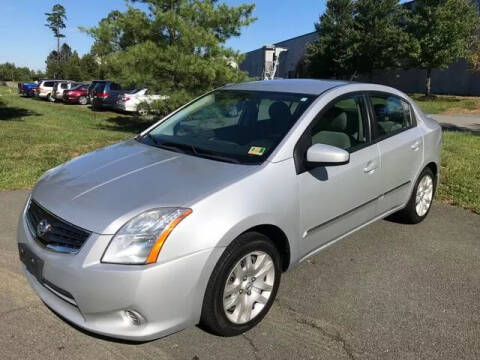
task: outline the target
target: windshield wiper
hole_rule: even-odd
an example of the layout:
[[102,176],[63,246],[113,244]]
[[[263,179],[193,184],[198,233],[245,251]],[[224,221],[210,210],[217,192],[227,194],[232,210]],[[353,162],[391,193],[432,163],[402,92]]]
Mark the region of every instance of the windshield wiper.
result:
[[146,136],[154,142],[155,146],[161,148],[177,152],[194,154],[195,155],[206,158],[232,163],[240,163],[240,161],[234,158],[222,155],[219,155],[213,152],[207,150],[201,149],[196,148],[195,146],[186,144],[170,142],[160,142],[151,135],[146,133]]
[[148,133],[145,135],[143,136],[146,137],[150,139],[155,145],[159,145],[159,143],[156,138],[149,133]]
[[235,158],[217,154],[203,149],[198,149],[197,148],[196,153],[198,156],[207,158],[221,161],[230,163],[234,163],[238,164],[242,162],[236,159]]
[[192,145],[183,144],[179,143],[167,142],[158,143],[157,141],[157,146],[168,150],[178,151],[182,153],[190,153],[197,154],[196,148]]

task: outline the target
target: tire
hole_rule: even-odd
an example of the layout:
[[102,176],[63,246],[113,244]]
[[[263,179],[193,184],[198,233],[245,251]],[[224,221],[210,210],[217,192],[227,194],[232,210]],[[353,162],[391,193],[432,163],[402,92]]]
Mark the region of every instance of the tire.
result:
[[398,213],[404,221],[411,224],[415,224],[419,223],[425,219],[430,211],[436,188],[436,177],[430,168],[425,168],[421,173],[416,182],[409,200],[405,208]]
[[142,108],[138,110],[138,115],[144,117],[142,116],[147,116],[149,112],[148,111],[147,109],[143,108]]
[[81,96],[79,99],[79,104],[82,105],[86,105],[88,104],[88,100],[85,96]]
[[[211,333],[222,336],[233,336],[241,334],[256,326],[268,312],[273,303],[279,287],[281,275],[281,257],[277,249],[269,238],[262,234],[255,232],[250,232],[241,235],[228,246],[222,255],[212,273],[207,286],[203,303],[200,326]],[[223,296],[228,287],[232,291],[231,295]],[[258,260],[260,268],[255,269]]]
[[56,101],[54,97],[53,98],[52,94],[48,94],[47,96],[47,100],[50,102],[54,102]]

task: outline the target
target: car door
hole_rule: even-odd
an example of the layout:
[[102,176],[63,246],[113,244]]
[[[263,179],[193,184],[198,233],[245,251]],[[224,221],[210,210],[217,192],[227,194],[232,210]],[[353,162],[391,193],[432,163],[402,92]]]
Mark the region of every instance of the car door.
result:
[[380,152],[383,195],[378,203],[378,211],[382,214],[395,209],[405,204],[409,199],[412,186],[423,162],[423,134],[417,125],[412,107],[407,100],[395,95],[387,93],[371,92],[369,96],[369,105],[373,120],[373,133]]
[[[299,141],[295,150],[295,158],[297,169],[297,178],[299,199],[300,229],[301,234],[300,251],[303,255],[307,255],[316,249],[348,233],[354,229],[372,219],[376,213],[376,203],[380,194],[380,158],[377,144],[372,143],[370,131],[370,123],[365,95],[361,93],[354,93],[341,96],[330,103],[317,115]],[[342,148],[350,152],[350,161],[346,164],[331,166],[319,166],[312,168],[305,164],[306,149],[317,142]]]

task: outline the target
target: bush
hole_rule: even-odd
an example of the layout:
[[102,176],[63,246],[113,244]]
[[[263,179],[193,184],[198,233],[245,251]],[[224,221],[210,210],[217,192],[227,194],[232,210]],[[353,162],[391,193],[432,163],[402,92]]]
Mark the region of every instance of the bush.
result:
[[165,100],[158,100],[154,102],[150,105],[152,112],[161,117],[165,116],[187,103],[192,100],[195,96],[192,94],[183,91],[179,91],[171,94],[164,94],[170,97]]

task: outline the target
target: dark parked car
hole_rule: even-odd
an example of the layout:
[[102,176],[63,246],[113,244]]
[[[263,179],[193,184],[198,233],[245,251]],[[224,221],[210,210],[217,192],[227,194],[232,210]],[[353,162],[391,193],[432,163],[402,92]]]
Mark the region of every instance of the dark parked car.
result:
[[117,83],[109,81],[103,81],[97,83],[94,88],[91,94],[91,101],[93,110],[108,109],[113,109],[117,99],[118,95],[125,93],[128,90],[122,90],[121,86]]
[[88,91],[88,99],[89,103],[91,103],[94,96],[94,90],[97,84],[102,83],[106,83],[110,81],[106,80],[92,80],[90,84],[87,91]]
[[88,104],[88,90],[89,84],[81,84],[69,90],[65,90],[63,93],[63,100],[65,103],[78,104],[84,105]]

